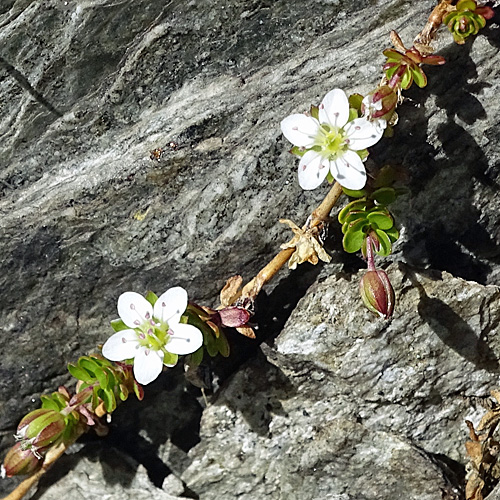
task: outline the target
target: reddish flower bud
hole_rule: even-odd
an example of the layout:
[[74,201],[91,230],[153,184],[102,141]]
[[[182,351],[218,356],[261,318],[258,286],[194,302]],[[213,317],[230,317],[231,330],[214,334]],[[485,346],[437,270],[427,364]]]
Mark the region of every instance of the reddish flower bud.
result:
[[369,96],[363,101],[362,108],[363,114],[367,115],[372,119],[382,118],[388,120],[394,112],[397,104],[398,99],[397,92],[392,88],[387,85],[382,86],[377,88],[373,95]]
[[395,297],[394,291],[386,272],[382,270],[370,270],[362,277],[360,284],[360,291],[361,297],[366,307],[371,311],[386,319],[392,315],[394,307]]
[[11,477],[15,475],[24,475],[31,474],[41,467],[43,463],[43,459],[37,458],[31,449],[23,449],[23,443],[18,442],[9,450],[4,460],[2,468],[2,476],[6,475],[7,477]]
[[476,8],[475,13],[482,16],[483,17],[487,20],[488,20],[494,17],[495,13],[495,12],[491,7],[487,6],[482,6],[484,7],[480,7]]
[[240,327],[244,325],[249,321],[250,317],[250,313],[245,308],[237,307],[227,307],[218,311],[217,311],[219,315],[222,325],[228,327]]

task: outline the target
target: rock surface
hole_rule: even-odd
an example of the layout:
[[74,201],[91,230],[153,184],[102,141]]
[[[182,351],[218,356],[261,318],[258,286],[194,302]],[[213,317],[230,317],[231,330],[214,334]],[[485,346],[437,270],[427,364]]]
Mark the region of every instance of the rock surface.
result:
[[[1,288],[0,447],[5,450],[20,416],[38,405],[38,395],[68,381],[64,366],[106,340],[119,293],[128,290],[161,292],[178,283],[195,299],[212,306],[226,278],[239,272],[249,279],[290,236],[276,221],[283,216],[302,222],[328,188],[302,193],[296,181],[296,162],[279,130],[279,121],[289,113],[305,110],[334,86],[365,94],[377,84],[390,29],[396,29],[408,44],[423,25],[435,2],[395,0],[306,0],[302,2],[237,0],[155,2],[150,0],[35,1],[17,0],[0,5],[0,163]],[[283,279],[263,305],[261,333],[270,345],[225,381],[244,354],[221,375],[222,388],[204,413],[198,438],[200,407],[192,390],[184,391],[179,372],[149,391],[150,404],[137,405],[131,424],[117,414],[142,451],[124,450],[146,465],[152,484],[144,487],[150,498],[165,498],[166,493],[204,498],[329,498],[341,500],[384,498],[431,498],[460,495],[464,463],[465,417],[480,418],[471,401],[486,396],[498,380],[498,288],[500,260],[498,115],[498,31],[498,17],[472,42],[458,48],[446,34],[438,42],[448,64],[428,70],[429,86],[409,91],[394,138],[378,145],[370,156],[379,166],[388,161],[409,171],[411,196],[400,199],[394,209],[403,234],[390,269],[399,299],[396,317],[389,323],[374,322],[357,299],[357,270],[363,263],[341,253],[337,228],[330,246],[335,261],[321,272],[299,271]],[[97,462],[87,484],[83,472],[93,464],[83,454],[79,463],[66,459],[73,472],[36,494],[45,499],[84,490],[87,497],[136,498],[136,486],[127,483],[117,491]],[[175,384],[175,400],[158,396],[163,385]],[[158,146],[166,150],[158,162],[149,155]],[[164,419],[177,432],[160,432]],[[293,308],[293,313],[281,335],[280,326]],[[417,272],[415,268],[435,269],[437,274]],[[177,414],[189,425],[174,425]],[[112,432],[108,445],[119,447]],[[176,491],[176,477],[186,483]],[[7,492],[14,480],[0,484]],[[241,344],[232,339],[235,354]]]
[[299,303],[272,347],[262,345],[268,361],[261,359],[248,366],[231,380],[231,384],[203,414],[200,444],[190,452],[192,462],[181,478],[204,499],[227,498],[272,498],[310,499],[329,498],[364,499],[426,499],[459,498],[467,432],[464,419],[477,420],[480,410],[471,405],[471,399],[484,394],[498,383],[500,292],[498,288],[455,279],[446,273],[424,274],[393,265],[388,272],[395,287],[398,304],[406,313],[389,322],[375,321],[355,307],[357,291],[352,285],[352,276],[337,274],[315,283]]

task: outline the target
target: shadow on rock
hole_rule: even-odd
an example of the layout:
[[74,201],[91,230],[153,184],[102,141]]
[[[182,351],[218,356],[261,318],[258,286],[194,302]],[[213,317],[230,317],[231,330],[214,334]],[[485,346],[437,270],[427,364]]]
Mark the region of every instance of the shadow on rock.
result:
[[438,298],[428,296],[425,289],[420,283],[414,274],[408,273],[408,276],[414,287],[419,291],[420,299],[418,305],[418,310],[420,315],[442,342],[452,349],[463,358],[472,363],[479,369],[483,369],[494,373],[499,371],[500,365],[494,353],[485,341],[448,305],[443,301]]
[[[429,266],[436,269],[448,271],[455,276],[485,284],[492,269],[490,263],[500,263],[500,250],[484,224],[482,212],[475,206],[475,192],[471,177],[493,194],[499,190],[495,168],[488,163],[488,159],[472,134],[460,124],[465,123],[472,128],[475,123],[488,117],[490,110],[485,109],[476,95],[491,84],[477,81],[478,75],[475,63],[470,56],[473,40],[469,40],[464,46],[458,47],[454,44],[440,53],[446,58],[445,74],[443,68],[425,67],[430,82],[425,89],[410,89],[407,99],[402,107],[400,123],[395,131],[396,137],[389,152],[374,147],[377,163],[386,162],[408,168],[411,175],[410,189],[413,200],[407,211],[400,214],[401,223],[407,228],[407,239],[402,249],[407,261],[416,266]],[[431,94],[435,97],[436,107],[446,113],[446,120],[436,127],[436,137],[441,146],[435,146],[433,139],[428,138],[430,116],[425,111],[425,102]],[[416,150],[410,145],[416,143],[422,146]],[[447,182],[442,181],[445,171]]]

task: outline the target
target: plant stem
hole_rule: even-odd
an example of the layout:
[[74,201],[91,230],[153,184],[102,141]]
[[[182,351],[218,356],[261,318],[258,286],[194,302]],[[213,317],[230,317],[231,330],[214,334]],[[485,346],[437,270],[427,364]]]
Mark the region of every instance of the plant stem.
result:
[[[442,21],[445,15],[453,9],[453,0],[441,0],[439,4],[434,8],[430,15],[426,24],[420,33],[416,37],[414,41],[414,46],[422,52],[426,51],[431,52],[430,44],[435,37],[438,30],[442,24]],[[428,50],[425,50],[426,46]]]
[[[241,299],[249,299],[253,302],[264,285],[273,278],[279,270],[289,259],[295,251],[295,248],[288,248],[280,251],[264,268],[262,268],[256,276],[243,287]],[[336,182],[332,187],[322,202],[312,213],[310,217],[303,227],[304,230],[319,227],[326,221],[332,209],[336,204],[342,193],[342,187]]]

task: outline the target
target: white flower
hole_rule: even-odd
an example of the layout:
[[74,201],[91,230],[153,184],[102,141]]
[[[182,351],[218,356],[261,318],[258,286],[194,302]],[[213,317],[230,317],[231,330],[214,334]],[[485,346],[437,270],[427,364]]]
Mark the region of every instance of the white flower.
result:
[[182,315],[186,309],[188,301],[187,293],[182,287],[173,287],[160,296],[153,307],[143,296],[134,292],[125,292],[118,298],[118,312],[121,319],[128,328],[119,331],[107,340],[102,349],[103,355],[111,361],[121,361],[134,358],[134,377],[141,384],[147,384],[156,379],[162,370],[163,364],[167,366],[174,366],[177,361],[177,356],[191,353],[197,350],[203,343],[203,336],[200,330],[190,324],[180,323]]
[[304,114],[294,114],[284,119],[281,123],[281,129],[286,138],[296,146],[303,148],[307,150],[300,160],[298,172],[300,186],[304,189],[309,190],[314,189],[320,185],[329,173],[345,188],[355,190],[362,189],[366,182],[366,173],[362,160],[356,152],[367,148],[373,145],[381,138],[383,131],[380,127],[376,127],[365,118],[359,118],[349,121],[349,103],[346,94],[340,89],[334,89],[325,96],[319,107],[318,119]]

